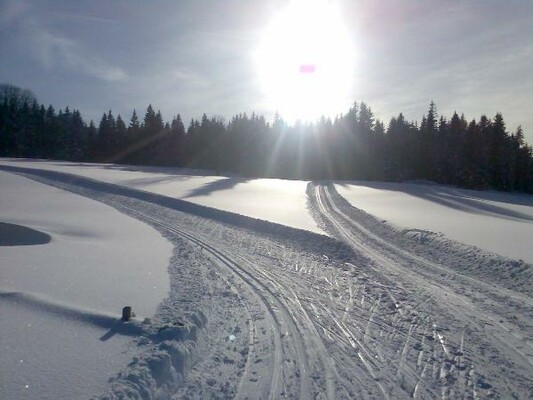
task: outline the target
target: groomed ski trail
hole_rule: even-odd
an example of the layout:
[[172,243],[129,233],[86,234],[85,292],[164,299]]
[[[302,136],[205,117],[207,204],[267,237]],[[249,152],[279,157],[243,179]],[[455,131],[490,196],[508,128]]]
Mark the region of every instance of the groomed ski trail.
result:
[[[246,314],[247,348],[239,351],[244,357],[244,362],[227,377],[225,364],[232,366],[235,361],[223,359],[218,367],[221,377],[201,385],[212,386],[229,382],[232,386],[216,396],[232,398],[320,398],[325,399],[348,398],[337,386],[338,375],[334,361],[328,353],[322,338],[299,300],[300,294],[286,288],[285,282],[279,281],[268,269],[272,264],[272,260],[279,261],[291,250],[289,243],[287,248],[269,238],[261,238],[248,229],[246,234],[255,248],[253,252],[242,251],[244,247],[249,250],[248,242],[235,245],[235,241],[224,241],[224,234],[233,234],[239,243],[243,236],[241,230],[155,204],[129,197],[127,193],[138,192],[130,189],[118,189],[114,185],[102,184],[88,179],[43,171],[20,170],[16,171],[29,178],[103,202],[130,216],[149,224],[161,232],[167,238],[179,237],[181,241],[175,244],[182,245],[183,240],[189,243],[195,258],[208,260],[211,270],[216,270],[216,276],[226,284],[238,298]],[[266,242],[270,249],[282,249],[278,257],[267,256],[266,263],[254,253]],[[217,349],[205,349],[192,359],[198,359],[197,365],[190,365],[192,371],[216,353]],[[227,332],[219,332],[217,327],[207,321],[204,327],[206,336],[226,336]],[[200,398],[206,394],[179,388],[175,396],[180,397],[180,390],[185,390],[184,396]],[[227,325],[241,325],[242,320],[227,321]],[[213,228],[220,231],[220,235],[213,235]],[[115,398],[114,393],[103,398]],[[128,376],[127,370],[119,376]],[[314,241],[316,235],[310,234]]]
[[[504,398],[510,394],[527,399],[531,373],[530,296],[485,282],[476,285],[474,276],[460,274],[450,266],[410,255],[412,250],[374,229],[375,220],[350,206],[329,186],[310,184],[308,190],[310,207],[316,218],[338,240],[188,204],[161,196],[66,174],[18,168],[10,171],[105,203],[156,228],[175,245],[178,268],[171,271],[179,289],[186,292],[192,283],[186,274],[202,272],[209,280],[201,285],[213,285],[204,295],[211,299],[211,311],[199,302],[197,312],[208,319],[198,325],[196,353],[188,359],[186,378],[172,392],[157,398],[315,398],[319,399]],[[162,335],[156,353],[147,345],[148,360],[159,356],[161,351],[172,347],[179,338]],[[167,320],[174,321],[182,311],[167,305],[163,311]],[[118,375],[127,383],[138,375],[128,367]],[[232,331],[237,337],[233,343],[227,337]],[[158,376],[158,385],[165,385],[165,379]],[[155,388],[150,398],[156,398],[159,388]],[[513,337],[506,344],[507,333]]]
[[[491,281],[476,279],[475,270],[465,268],[465,273],[452,263],[446,253],[439,253],[439,249],[428,247],[425,253],[431,254],[432,259],[421,257],[417,243],[412,243],[412,247],[405,246],[406,240],[393,241],[392,227],[353,207],[336,192],[333,184],[309,184],[308,191],[314,214],[331,234],[348,244],[357,252],[369,258],[374,274],[381,277],[382,282],[390,282],[389,294],[394,301],[395,306],[416,315],[426,315],[426,323],[412,322],[404,333],[405,343],[400,352],[397,375],[401,375],[403,370],[418,371],[412,397],[420,396],[421,385],[435,386],[434,395],[440,394],[443,398],[497,398],[511,395],[521,399],[531,395],[529,378],[533,373],[531,322],[533,299],[526,294],[499,285],[496,278]],[[422,342],[413,347],[420,350],[418,357],[409,358],[409,341],[413,339],[412,333],[423,329]],[[491,265],[480,262],[479,269],[490,269]]]

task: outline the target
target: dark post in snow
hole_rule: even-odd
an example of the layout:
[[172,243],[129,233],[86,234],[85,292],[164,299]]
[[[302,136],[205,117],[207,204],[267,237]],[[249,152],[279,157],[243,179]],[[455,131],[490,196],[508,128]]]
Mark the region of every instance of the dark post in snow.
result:
[[125,321],[129,321],[132,316],[132,308],[129,306],[125,306],[122,310],[122,320]]

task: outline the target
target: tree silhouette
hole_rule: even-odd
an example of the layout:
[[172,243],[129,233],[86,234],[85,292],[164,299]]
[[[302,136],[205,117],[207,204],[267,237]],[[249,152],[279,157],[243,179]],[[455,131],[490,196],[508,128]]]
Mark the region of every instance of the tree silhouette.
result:
[[437,182],[479,189],[491,188],[500,190],[533,192],[533,163],[532,148],[525,141],[521,126],[511,135],[507,130],[502,114],[498,112],[491,120],[483,115],[479,119],[468,122],[463,115],[455,111],[449,119],[439,114],[433,100],[420,124],[406,121],[402,113],[391,119],[386,129],[364,102],[353,104],[346,114],[338,116],[333,120],[323,117],[314,123],[296,123],[290,127],[277,113],[271,125],[258,114],[237,114],[226,123],[222,118],[203,115],[200,120],[192,119],[186,131],[180,113],[165,123],[160,111],[155,112],[152,105],[148,105],[141,125],[135,109],[127,127],[120,114],[115,118],[111,110],[103,114],[97,130],[93,121],[87,126],[78,110],[67,107],[56,112],[53,106],[40,105],[31,92],[11,85],[0,85],[0,156],[19,157],[35,157],[70,160],[97,161],[188,167],[211,169],[216,173],[233,172],[246,176],[273,177],[296,179],[372,179],[399,181],[418,179],[430,179]]

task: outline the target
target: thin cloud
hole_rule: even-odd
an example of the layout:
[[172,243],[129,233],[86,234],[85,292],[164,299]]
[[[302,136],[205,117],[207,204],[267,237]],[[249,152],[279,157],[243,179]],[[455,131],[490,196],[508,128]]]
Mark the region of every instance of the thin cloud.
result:
[[20,45],[27,47],[31,55],[47,68],[66,67],[77,72],[83,73],[91,77],[107,82],[114,82],[125,81],[128,77],[128,73],[122,68],[110,64],[96,55],[88,53],[79,42],[73,39],[51,31],[44,26],[46,21],[42,21],[43,14],[31,8],[27,3],[23,2],[19,5],[9,2],[1,8],[3,15],[1,21],[4,26],[8,24],[18,27]]
[[115,19],[106,17],[87,15],[72,13],[59,12],[55,11],[50,13],[52,15],[60,18],[69,19],[73,19],[82,21],[93,22],[102,23],[100,22],[107,23],[115,23],[118,21]]
[[198,34],[219,39],[229,40],[233,40],[251,43],[255,42],[256,38],[248,33],[246,34],[227,31],[194,30],[190,32],[193,34]]
[[208,83],[206,79],[202,78],[199,74],[183,69],[177,69],[172,72],[172,77],[174,80],[186,82],[190,84],[199,85],[205,85]]
[[85,73],[95,78],[110,82],[123,81],[128,78],[127,72],[121,68],[110,65],[93,55],[86,54],[80,45],[73,40],[42,30],[35,37],[35,52],[44,64],[48,67],[52,67],[61,64]]

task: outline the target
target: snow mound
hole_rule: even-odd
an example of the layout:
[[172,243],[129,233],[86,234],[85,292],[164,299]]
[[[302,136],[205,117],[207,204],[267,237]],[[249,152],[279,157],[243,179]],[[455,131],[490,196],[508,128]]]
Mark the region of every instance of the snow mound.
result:
[[132,322],[134,326],[138,326],[144,331],[144,335],[137,341],[144,349],[142,353],[134,358],[123,371],[110,380],[110,390],[99,399],[122,399],[126,398],[159,399],[168,399],[184,381],[188,371],[196,361],[199,330],[207,323],[205,318],[199,311],[195,323],[184,323],[178,322],[169,325],[157,326],[147,323]]
[[351,205],[393,225],[407,229],[413,228],[442,233],[450,239],[516,260],[521,259],[533,265],[533,258],[530,245],[533,234],[533,196],[524,194],[462,189],[451,186],[432,184],[425,182],[410,183],[344,181],[334,183],[336,189]]
[[299,229],[303,229],[322,234],[305,207],[306,199],[305,193],[306,181],[274,179],[245,178],[230,174],[220,175],[216,171],[110,164],[95,164],[23,159],[1,159],[0,164],[68,173],[122,186],[159,194],[167,197],[185,200],[195,204],[240,214],[253,218],[265,220]]
[[51,240],[51,236],[43,232],[21,225],[10,223],[0,222],[0,246],[15,246],[48,244]]
[[[414,249],[420,255],[431,256],[435,262],[442,262],[446,259],[452,260],[457,270],[464,274],[476,277],[492,284],[497,284],[512,290],[516,290],[525,294],[531,293],[533,289],[533,266],[522,260],[513,260],[482,249],[455,241],[442,234],[418,229],[407,229],[403,230],[392,228],[391,230],[396,233],[397,242],[406,246],[413,242],[423,247]],[[424,251],[424,247],[432,250],[432,252]]]
[[107,201],[112,198],[120,197],[124,198],[124,205],[133,200],[149,203],[182,212],[186,214],[211,220],[247,230],[251,230],[257,233],[293,241],[304,249],[314,249],[321,248],[324,253],[334,253],[339,257],[351,257],[353,254],[345,244],[324,235],[310,231],[296,228],[219,209],[192,203],[188,201],[154,193],[100,181],[94,179],[62,172],[1,165],[0,169],[18,174],[33,180],[103,202]]
[[193,268],[184,276],[183,271],[195,262],[190,256],[189,244],[180,240],[175,247],[169,270],[171,281],[171,290],[168,297],[161,304],[153,320],[146,319],[142,322],[136,319],[131,322],[132,326],[137,328],[140,333],[136,340],[140,351],[137,356],[110,381],[108,390],[97,399],[119,399],[168,399],[182,386],[190,371],[200,358],[205,345],[208,326],[212,318],[211,311],[212,307],[209,303],[210,297],[201,296],[206,290],[201,276]]
[[434,238],[440,235],[437,233],[419,229],[407,229],[402,232],[403,235],[412,239],[421,244],[426,244],[430,242],[436,239]]

